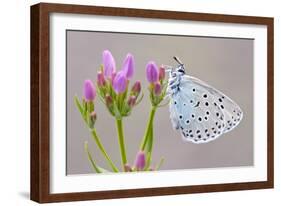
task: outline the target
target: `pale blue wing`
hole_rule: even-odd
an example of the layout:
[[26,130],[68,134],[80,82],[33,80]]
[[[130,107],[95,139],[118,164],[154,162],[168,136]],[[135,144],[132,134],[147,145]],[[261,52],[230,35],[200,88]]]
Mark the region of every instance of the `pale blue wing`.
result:
[[197,78],[190,76],[185,75],[183,83],[186,82],[193,82],[193,83],[202,87],[209,91],[213,96],[214,98],[214,103],[220,108],[223,113],[224,117],[225,115],[225,120],[226,126],[224,130],[224,133],[228,132],[235,128],[241,121],[243,117],[243,112],[242,110],[237,103],[236,103],[230,98],[221,92],[214,88],[210,86],[201,80]]
[[234,128],[241,120],[243,115],[242,111],[236,103],[222,93],[196,78],[184,75],[181,80],[178,91],[171,95],[170,108],[170,116],[174,128],[180,130],[184,140],[193,142],[194,143],[205,143],[215,139]]

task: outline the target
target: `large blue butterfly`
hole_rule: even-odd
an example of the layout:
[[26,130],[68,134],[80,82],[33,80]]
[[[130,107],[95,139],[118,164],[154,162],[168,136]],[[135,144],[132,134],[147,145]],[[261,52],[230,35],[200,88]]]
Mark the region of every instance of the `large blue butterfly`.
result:
[[196,143],[206,143],[211,141],[232,130],[241,122],[243,115],[241,108],[232,100],[221,92],[212,87],[200,80],[194,77],[186,75],[184,65],[177,57],[173,58],[180,64],[175,68],[169,69],[169,77],[167,93],[170,98],[170,116],[173,128],[180,131],[184,140]]

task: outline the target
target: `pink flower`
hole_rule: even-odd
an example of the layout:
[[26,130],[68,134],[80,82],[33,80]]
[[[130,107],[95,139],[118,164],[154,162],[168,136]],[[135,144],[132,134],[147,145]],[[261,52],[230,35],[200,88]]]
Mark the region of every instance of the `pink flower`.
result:
[[134,57],[129,53],[128,53],[123,63],[122,70],[123,70],[125,75],[127,79],[131,79],[133,76],[135,68],[134,59]]
[[159,81],[161,81],[165,79],[165,69],[162,65],[159,69]]
[[105,77],[109,78],[110,76],[111,78],[112,73],[116,72],[116,66],[115,61],[110,51],[108,50],[104,50],[103,53],[103,59],[104,73]]
[[92,101],[95,99],[96,95],[96,90],[94,85],[91,80],[85,80],[84,85],[83,91],[84,97],[87,102]]
[[162,91],[161,84],[158,82],[156,82],[154,86],[154,92],[156,96],[159,96],[160,95]]
[[99,71],[97,75],[97,83],[99,87],[101,87],[105,86],[106,82],[104,75],[102,71]]
[[128,100],[128,104],[131,109],[134,105],[135,107],[136,101],[136,96],[130,96]]
[[136,169],[139,170],[143,170],[145,166],[146,162],[145,158],[145,154],[144,151],[139,151],[136,157],[135,164]]
[[127,79],[123,71],[122,70],[118,72],[113,81],[113,87],[116,93],[119,94],[125,92],[125,91],[127,87]]
[[151,61],[146,65],[146,77],[148,81],[148,82],[153,83],[157,82],[159,79],[159,73],[157,65],[156,66],[155,62]]
[[131,92],[137,95],[140,93],[141,89],[141,82],[140,81],[136,81],[133,86],[131,90]]

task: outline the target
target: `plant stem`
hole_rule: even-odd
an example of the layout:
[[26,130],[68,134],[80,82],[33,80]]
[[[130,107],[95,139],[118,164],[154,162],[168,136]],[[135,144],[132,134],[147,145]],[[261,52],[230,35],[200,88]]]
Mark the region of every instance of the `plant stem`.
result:
[[145,147],[146,147],[147,152],[146,165],[145,170],[149,170],[150,165],[151,161],[152,152],[153,146],[154,137],[153,132],[153,124],[150,128],[150,132],[149,133],[147,142]]
[[114,172],[118,172],[119,171],[117,167],[114,164],[105,150],[105,149],[102,144],[98,135],[97,134],[95,129],[94,129],[91,131],[92,137],[96,143],[98,147],[108,162]]
[[118,137],[120,150],[123,167],[123,171],[124,169],[124,167],[127,163],[126,151],[124,139],[123,126],[122,119],[116,119],[116,124],[118,133]]
[[154,117],[156,110],[157,107],[152,106],[151,109],[149,117],[149,121],[148,121],[144,137],[143,138],[142,143],[140,148],[143,152],[144,150],[146,145],[149,137],[150,137],[151,128],[153,127],[153,123]]

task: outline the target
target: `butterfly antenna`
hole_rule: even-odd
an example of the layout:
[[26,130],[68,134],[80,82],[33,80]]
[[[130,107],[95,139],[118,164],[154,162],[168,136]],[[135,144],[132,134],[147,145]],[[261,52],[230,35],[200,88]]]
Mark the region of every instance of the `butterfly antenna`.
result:
[[175,61],[181,65],[183,65],[183,64],[178,57],[175,56],[173,57]]

